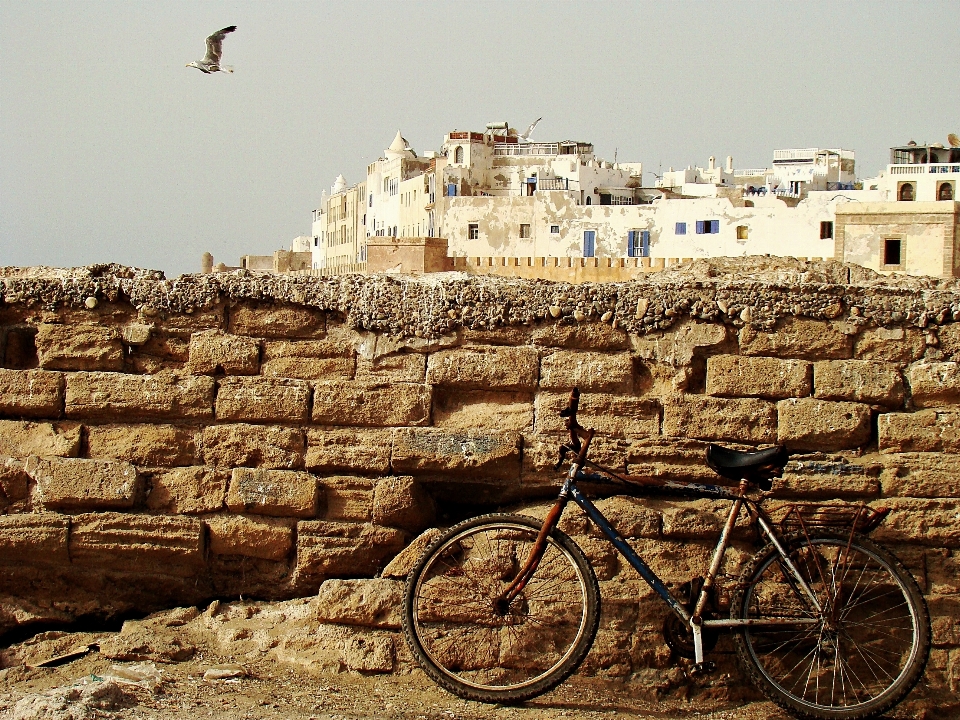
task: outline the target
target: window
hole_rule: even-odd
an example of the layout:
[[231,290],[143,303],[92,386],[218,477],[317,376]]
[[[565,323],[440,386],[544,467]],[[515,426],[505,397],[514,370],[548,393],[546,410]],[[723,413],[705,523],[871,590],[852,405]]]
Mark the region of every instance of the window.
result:
[[834,237],[834,229],[832,221],[821,221],[820,226],[820,239],[830,239]]
[[899,188],[898,193],[898,199],[901,201],[913,201],[915,197],[914,187],[912,183],[902,183]]
[[687,226],[686,222],[677,222],[675,226],[675,235],[685,235],[687,232]]
[[588,258],[595,257],[595,242],[596,230],[586,230],[583,235],[583,257]]
[[464,163],[464,150],[462,146],[457,146],[455,150],[454,157],[454,162],[460,164]]
[[455,197],[457,194],[457,187],[455,183],[450,183],[446,185],[447,191],[447,197]]
[[373,203],[373,194],[371,193],[369,194],[368,203],[368,207],[372,207]]
[[714,234],[719,233],[719,220],[698,220],[696,223],[696,234]]
[[558,234],[560,233],[560,229],[559,225],[551,225],[550,228],[550,233],[553,234]]
[[468,225],[468,231],[467,235],[468,239],[473,240],[479,240],[479,228],[478,224],[472,223]]
[[531,237],[531,225],[521,223],[519,235],[521,239],[527,239]]
[[745,225],[739,225],[736,229],[736,235],[738,240],[748,240],[748,227]]
[[945,201],[954,200],[954,195],[952,183],[944,182],[939,186],[938,193],[938,200]]
[[898,266],[902,265],[902,254],[901,239],[889,238],[884,240],[883,257],[883,266]]
[[627,249],[629,257],[649,257],[650,234],[648,231],[630,230],[628,233],[628,245]]

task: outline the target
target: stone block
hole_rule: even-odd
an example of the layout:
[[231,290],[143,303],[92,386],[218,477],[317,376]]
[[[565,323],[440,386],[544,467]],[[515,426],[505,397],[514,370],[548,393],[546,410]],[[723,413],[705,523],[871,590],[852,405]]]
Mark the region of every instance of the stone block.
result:
[[960,615],[960,598],[953,596],[927,596],[927,601],[931,623],[931,642],[934,647],[957,647],[960,643],[960,623],[958,619]]
[[0,455],[23,458],[33,455],[46,456],[76,457],[79,453],[81,438],[81,424],[67,421],[51,423],[7,420],[0,420]]
[[663,422],[662,435],[667,436],[751,443],[774,443],[777,436],[777,409],[774,403],[755,398],[728,399],[686,394],[664,398]]
[[120,417],[130,421],[161,419],[181,420],[213,418],[214,382],[212,377],[187,375],[172,371],[165,371],[152,375],[135,375],[101,372],[80,372],[68,374],[66,384],[65,413],[70,418],[112,421]]
[[308,428],[307,435],[306,468],[319,473],[353,471],[383,475],[389,471],[393,434],[391,430],[371,429],[330,429]]
[[875,497],[880,494],[880,468],[876,466],[867,466],[852,462],[840,462],[828,460],[803,460],[788,463],[781,478],[773,480],[776,496],[805,499],[805,500],[846,498],[850,499]]
[[540,385],[542,389],[570,390],[575,386],[584,392],[608,392],[617,393],[630,392],[633,387],[633,357],[628,353],[608,353],[569,351],[558,351],[542,357],[540,371]]
[[811,363],[800,360],[786,360],[777,358],[728,355],[720,355],[707,358],[706,381],[706,394],[723,397],[758,397],[772,400],[810,396],[812,388]]
[[[660,424],[661,406],[654,400],[613,394],[583,393],[580,397],[578,420],[584,427],[596,429],[597,433],[609,437],[633,437],[656,436],[660,435]],[[537,394],[535,405],[536,418],[535,433],[566,433],[565,420],[559,414],[567,405],[570,393],[553,393],[543,391]]]
[[260,368],[260,340],[253,338],[228,334],[218,330],[206,330],[191,334],[189,349],[189,357],[187,369],[191,374],[206,375],[223,374],[232,375],[256,375]]
[[333,378],[340,378],[344,380],[350,380],[354,377],[356,362],[354,357],[309,358],[295,357],[277,357],[264,362],[260,372],[267,377],[277,377],[310,380],[329,380]]
[[914,497],[923,498],[952,498],[960,497],[960,457],[953,455],[906,452],[881,456],[882,470],[880,477],[884,496]]
[[871,537],[883,543],[905,543],[944,548],[960,548],[960,523],[956,522],[960,514],[960,500],[954,499],[885,498],[870,504],[880,507],[889,507],[891,512],[880,526],[872,533]]
[[314,604],[317,609],[317,620],[321,623],[330,623],[399,630],[400,626],[400,612],[403,596],[403,583],[385,578],[348,580],[338,579],[327,580],[321,585]]
[[304,467],[305,440],[303,432],[297,428],[243,424],[227,424],[205,427],[202,434],[202,455],[207,465],[230,468],[237,467],[256,467],[272,469],[300,469]]
[[374,481],[369,479],[349,476],[335,476],[320,479],[319,483],[324,501],[325,509],[323,515],[324,519],[334,521],[370,522],[373,516],[374,500]]
[[814,396],[821,399],[859,402],[894,407],[902,406],[904,399],[904,383],[900,372],[895,366],[885,363],[862,360],[837,360],[833,361],[819,361],[814,364]]
[[317,424],[330,425],[375,426],[418,426],[430,424],[431,388],[427,385],[407,383],[383,384],[370,384],[350,382],[316,382],[314,386],[312,421]]
[[911,365],[907,370],[906,374],[914,406],[920,408],[935,407],[960,404],[960,365],[956,362],[924,362]]
[[574,349],[599,350],[623,350],[628,349],[630,340],[626,332],[607,323],[588,322],[574,325],[556,323],[537,325],[530,334],[530,340],[536,345],[541,346]]
[[696,353],[704,349],[718,347],[727,341],[727,328],[722,324],[690,322],[676,327],[662,334],[638,336],[630,335],[632,350],[639,358],[669,365],[673,367],[686,367],[691,364]]
[[120,370],[123,366],[123,348],[118,334],[115,329],[98,325],[80,324],[72,324],[66,325],[41,323],[35,339],[40,367],[49,370]]
[[140,478],[136,468],[127,462],[52,457],[44,458],[32,456],[25,463],[24,469],[34,482],[33,501],[37,507],[53,510],[83,510],[128,509],[133,507],[140,489]]
[[224,507],[229,475],[226,471],[204,466],[191,466],[156,472],[150,478],[150,490],[146,499],[146,504],[149,511],[177,515],[216,512]]
[[291,524],[278,519],[238,515],[219,515],[205,518],[205,523],[209,531],[209,551],[218,555],[235,555],[275,561],[281,561],[288,557],[293,547],[293,533]]
[[956,422],[960,417],[955,413],[941,413],[935,410],[922,410],[910,413],[885,413],[878,416],[878,449],[882,452],[905,452],[914,451],[927,452],[944,450],[942,434],[945,426],[955,430],[960,424]]
[[835,359],[846,359],[852,357],[853,342],[851,337],[841,332],[837,325],[831,322],[802,318],[787,318],[780,321],[775,329],[770,332],[746,326],[741,329],[739,335],[740,350],[742,355],[757,355],[812,360]]
[[437,428],[466,430],[471,429],[487,429],[511,430],[519,432],[529,431],[533,428],[534,414],[533,394],[527,392],[515,392],[468,390],[451,387],[437,387],[433,393],[432,424]]
[[20,370],[0,369],[0,415],[11,417],[58,419],[63,413],[65,380],[62,373],[39,370]]
[[339,577],[373,576],[405,546],[408,535],[401,530],[383,527],[368,523],[352,523],[321,521],[300,521],[297,527],[297,576],[323,579]]
[[[938,347],[944,354],[946,359],[956,361],[960,361],[960,323],[954,322],[948,324],[942,325],[936,328],[939,343]],[[926,348],[924,338],[924,331],[917,329],[911,329],[906,332],[912,332],[918,336],[920,351],[916,356],[904,361],[907,362],[920,359],[923,355]]]
[[955,595],[960,594],[960,550],[951,550],[943,548],[932,548],[925,551],[925,565],[927,569],[928,592],[932,594],[944,594]]
[[[855,339],[854,356],[858,359],[881,362],[904,363],[911,363],[922,358],[926,349],[924,335],[919,329],[897,327],[891,328],[877,327],[863,330]],[[944,333],[941,328],[941,338]]]
[[660,514],[649,507],[648,500],[624,496],[616,496],[597,500],[595,504],[607,518],[614,527],[626,538],[655,538],[660,536],[661,526]]
[[264,344],[262,375],[295,378],[314,380],[353,379],[356,368],[355,352],[352,345],[341,341],[337,338],[329,338],[321,340],[297,341],[269,341]]
[[0,515],[0,563],[21,566],[26,563],[55,564],[69,564],[68,545],[68,538],[70,523],[69,517],[52,513],[28,513],[30,514]]
[[[29,485],[30,479],[24,469],[24,463],[14,458],[0,456],[0,515],[4,512],[18,512],[27,511],[26,502],[29,498]],[[10,510],[11,505],[21,507]]]
[[349,670],[359,673],[391,673],[394,668],[396,651],[394,637],[388,634],[378,635],[357,634],[345,640],[343,654],[343,662]]
[[383,578],[405,579],[416,562],[426,549],[444,533],[440,528],[430,528],[414,539],[385,566],[381,574]]
[[418,353],[396,353],[373,358],[358,357],[356,371],[356,380],[373,383],[396,382],[424,383],[426,375],[426,356]]
[[308,420],[311,391],[310,384],[306,381],[281,378],[247,377],[230,377],[219,380],[216,402],[216,418],[227,421],[282,422],[300,423]]
[[432,498],[412,476],[392,476],[382,478],[377,481],[373,500],[373,520],[377,525],[395,527],[416,533],[433,524],[436,517],[436,506]]
[[236,513],[250,513],[275,516],[308,518],[317,516],[318,490],[317,478],[309,473],[300,471],[234,468],[232,474],[226,500],[227,508]]
[[472,347],[438,351],[430,354],[427,361],[426,377],[428,384],[454,386],[470,389],[495,390],[533,390],[537,385],[539,354],[537,349],[530,347]]
[[871,416],[869,406],[857,403],[824,401],[811,398],[781,400],[777,404],[778,426],[778,441],[791,449],[801,450],[830,451],[860,447],[869,441],[871,434]]
[[323,336],[326,329],[326,317],[323,311],[303,306],[278,304],[245,304],[231,305],[228,314],[228,326],[231,333],[268,338],[311,338]]
[[190,576],[196,574],[203,564],[204,552],[204,529],[200,520],[193,518],[106,512],[73,515],[69,543],[71,562],[81,566],[92,566],[111,571],[125,571],[147,574]]
[[123,459],[140,466],[183,466],[196,464],[196,428],[162,424],[130,424],[126,425],[92,425],[87,427],[87,454],[90,458],[105,459]]
[[464,481],[481,480],[485,478],[498,480],[519,478],[520,460],[520,436],[514,432],[466,432],[448,431],[431,428],[402,428],[394,431],[392,467],[395,472],[418,474],[451,473],[463,476]]

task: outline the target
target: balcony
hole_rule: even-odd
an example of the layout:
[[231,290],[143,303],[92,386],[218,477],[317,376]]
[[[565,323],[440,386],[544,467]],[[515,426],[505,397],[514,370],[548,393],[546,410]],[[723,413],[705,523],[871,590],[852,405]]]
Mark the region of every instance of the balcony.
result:
[[936,164],[908,164],[890,165],[890,175],[910,175],[935,174],[960,173],[960,164],[938,163]]

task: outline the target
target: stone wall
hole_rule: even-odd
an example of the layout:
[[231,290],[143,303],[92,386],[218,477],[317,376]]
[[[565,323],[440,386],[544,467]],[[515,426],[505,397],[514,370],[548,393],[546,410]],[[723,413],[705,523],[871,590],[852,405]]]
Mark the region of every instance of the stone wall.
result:
[[[797,452],[769,505],[798,500],[864,501],[893,511],[873,536],[894,547],[926,592],[934,627],[934,648],[924,687],[955,692],[960,681],[960,363],[960,285],[929,279],[881,278],[855,266],[751,258],[686,264],[627,283],[574,285],[445,274],[421,279],[353,276],[321,278],[232,273],[164,278],[160,273],[110,266],[69,271],[0,269],[0,612],[0,631],[119,616],[231,598],[285,599],[320,594],[318,622],[332,646],[325,663],[367,671],[394,671],[408,664],[396,610],[406,569],[437,528],[500,505],[542,516],[559,481],[552,469],[563,430],[558,414],[572,385],[582,388],[582,424],[598,429],[594,459],[637,475],[712,480],[702,455],[711,440],[744,447],[783,442]],[[656,691],[689,682],[659,637],[664,607],[573,507],[561,523],[594,560],[605,604],[600,634],[582,672],[635,677]],[[598,504],[669,584],[677,586],[702,571],[720,525],[716,503],[607,497]],[[753,547],[745,530],[729,558],[727,585]],[[723,642],[719,656],[729,692],[742,685]]]

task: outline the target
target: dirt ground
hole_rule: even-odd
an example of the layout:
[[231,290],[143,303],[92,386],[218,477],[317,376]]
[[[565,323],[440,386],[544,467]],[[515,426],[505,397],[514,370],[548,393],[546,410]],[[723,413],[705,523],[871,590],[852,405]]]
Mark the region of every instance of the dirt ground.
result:
[[[315,671],[311,662],[281,662],[270,652],[250,651],[243,629],[281,611],[288,619],[274,627],[275,637],[268,645],[282,648],[284,639],[296,638],[303,649],[303,632],[316,636],[315,626],[292,619],[300,603],[239,604],[201,613],[195,608],[179,609],[127,624],[120,633],[46,632],[0,650],[0,720],[137,720],[174,718],[188,720],[244,720],[251,718],[294,720],[341,720],[357,718],[404,720],[541,720],[560,718],[633,718],[727,720],[786,720],[789,716],[767,702],[736,703],[703,695],[687,700],[680,697],[657,698],[645,684],[574,676],[551,693],[518,706],[489,705],[461,700],[434,685],[420,669],[405,664],[397,674]],[[941,718],[942,714],[919,712],[907,702],[889,718]],[[71,656],[71,651],[93,645],[94,649]]]

